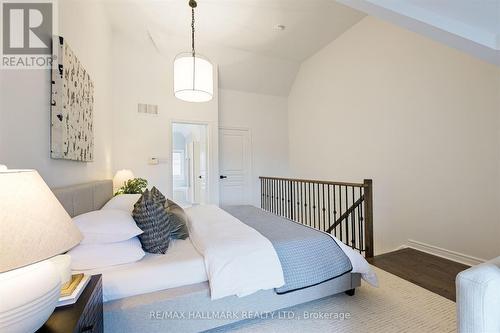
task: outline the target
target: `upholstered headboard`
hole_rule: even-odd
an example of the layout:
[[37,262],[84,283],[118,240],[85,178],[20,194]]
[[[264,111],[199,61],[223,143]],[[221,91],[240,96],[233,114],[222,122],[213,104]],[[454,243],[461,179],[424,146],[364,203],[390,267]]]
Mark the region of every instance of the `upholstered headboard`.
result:
[[69,214],[72,217],[95,210],[100,209],[113,195],[113,184],[111,180],[106,180],[102,181],[98,181],[82,184],[51,189],[58,199]]

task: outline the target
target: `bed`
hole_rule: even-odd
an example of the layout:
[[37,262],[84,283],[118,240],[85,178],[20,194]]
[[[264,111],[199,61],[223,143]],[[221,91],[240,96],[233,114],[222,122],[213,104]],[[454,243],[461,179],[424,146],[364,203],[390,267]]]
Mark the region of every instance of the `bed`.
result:
[[[218,254],[203,240],[195,239],[207,233],[203,221],[190,227],[191,239],[177,240],[165,255],[148,255],[137,263],[115,266],[89,272],[103,274],[104,316],[104,328],[106,332],[196,332],[208,330],[252,318],[257,314],[271,312],[343,292],[353,293],[354,289],[361,285],[361,277],[376,285],[376,279],[363,257],[344,244],[321,232],[251,206],[235,206],[222,209],[215,207],[198,207],[186,211],[191,219],[201,221],[212,214],[214,221],[235,219],[268,238],[275,249],[283,268],[284,283],[282,287],[257,291],[251,290],[238,296],[222,292],[217,298],[213,294],[225,288],[214,289],[217,280],[211,276],[220,269],[207,264],[207,257]],[[53,191],[70,215],[74,216],[100,208],[112,197],[112,181],[100,181],[91,183],[55,189]],[[313,259],[303,247],[330,242],[332,248],[345,254],[349,263],[332,269]],[[238,276],[237,280],[250,283],[251,279],[245,280],[252,272],[252,267]],[[287,229],[286,233],[276,232],[278,226]],[[300,275],[311,269],[318,274]],[[297,262],[300,253],[306,253],[301,262]],[[222,231],[235,223],[220,226]],[[323,266],[327,267],[326,271],[317,270]],[[212,243],[218,243],[216,234]],[[289,234],[289,238],[282,238],[283,234]],[[270,259],[264,266],[272,264]],[[225,280],[221,276],[220,285]],[[202,247],[207,246],[210,251]]]

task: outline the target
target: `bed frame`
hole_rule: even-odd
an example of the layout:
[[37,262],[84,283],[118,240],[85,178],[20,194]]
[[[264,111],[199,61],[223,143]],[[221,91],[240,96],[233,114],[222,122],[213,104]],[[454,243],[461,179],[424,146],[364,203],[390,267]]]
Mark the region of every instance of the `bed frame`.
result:
[[[213,301],[210,299],[208,282],[206,282],[140,295],[125,298],[104,303],[104,332],[197,332],[209,330],[223,326],[230,325],[256,315],[281,310],[296,305],[323,298],[343,292],[353,295],[354,289],[361,285],[360,273],[349,273],[335,279],[307,288],[280,295],[271,290],[261,291],[242,298],[232,296]],[[112,184],[111,180],[107,180],[54,189],[53,192],[71,216],[74,216],[99,209],[112,197]]]

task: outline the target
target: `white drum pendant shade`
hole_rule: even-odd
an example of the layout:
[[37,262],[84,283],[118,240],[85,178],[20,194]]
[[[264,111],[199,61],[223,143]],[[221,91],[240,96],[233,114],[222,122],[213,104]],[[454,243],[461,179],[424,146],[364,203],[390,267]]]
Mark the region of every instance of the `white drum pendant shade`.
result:
[[175,59],[174,64],[174,93],[177,98],[189,102],[206,102],[211,100],[213,96],[213,65],[206,59],[197,54],[194,57],[192,53],[187,52],[179,54]]

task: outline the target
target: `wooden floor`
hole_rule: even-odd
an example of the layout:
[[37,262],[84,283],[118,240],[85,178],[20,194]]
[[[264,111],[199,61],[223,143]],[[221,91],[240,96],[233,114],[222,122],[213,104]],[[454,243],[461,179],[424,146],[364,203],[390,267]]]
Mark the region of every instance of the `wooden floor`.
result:
[[454,301],[456,300],[455,282],[455,278],[458,273],[468,268],[468,266],[422,252],[408,248],[376,256],[368,261],[377,267],[442,296]]

